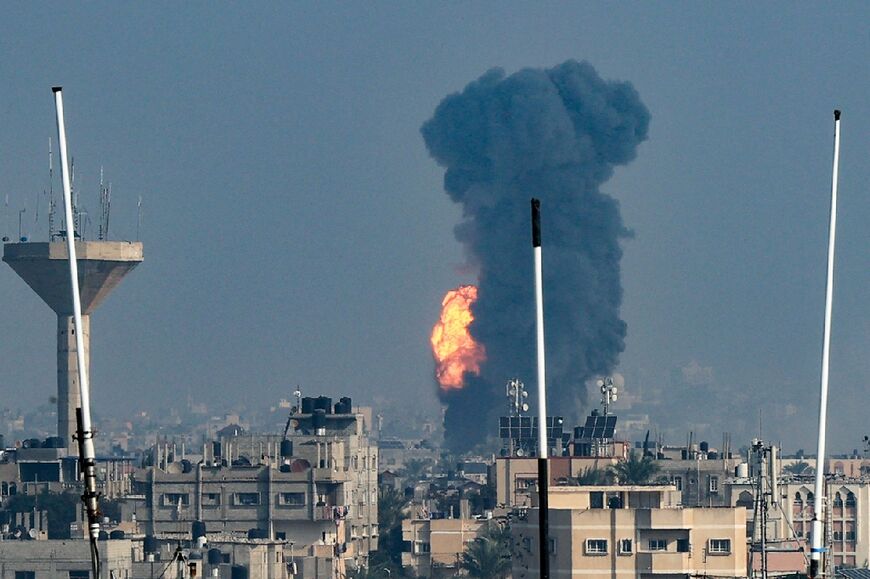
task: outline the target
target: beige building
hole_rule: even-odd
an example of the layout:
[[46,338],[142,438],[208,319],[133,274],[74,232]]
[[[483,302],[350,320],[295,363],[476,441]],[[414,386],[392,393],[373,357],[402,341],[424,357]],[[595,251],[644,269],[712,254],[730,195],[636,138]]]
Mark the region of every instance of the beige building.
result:
[[[501,507],[525,507],[530,505],[532,490],[537,486],[538,466],[537,458],[521,457],[500,457],[495,460],[494,481],[496,489],[496,504]],[[564,484],[590,470],[605,470],[617,463],[620,457],[551,457],[548,461],[551,485]]]
[[459,519],[407,519],[402,522],[402,534],[406,549],[402,554],[402,566],[413,570],[414,576],[435,578],[456,576],[459,572],[459,563],[468,543],[478,537],[488,524],[496,524],[491,521],[466,518]]
[[[690,576],[747,577],[746,521],[743,510],[736,508],[679,508],[680,494],[673,485],[646,486],[557,487],[550,489],[550,503],[551,577],[583,576],[592,578],[635,577],[686,577]],[[519,579],[537,576],[539,567],[538,530],[538,508],[532,508],[512,524],[514,550],[512,578]]]

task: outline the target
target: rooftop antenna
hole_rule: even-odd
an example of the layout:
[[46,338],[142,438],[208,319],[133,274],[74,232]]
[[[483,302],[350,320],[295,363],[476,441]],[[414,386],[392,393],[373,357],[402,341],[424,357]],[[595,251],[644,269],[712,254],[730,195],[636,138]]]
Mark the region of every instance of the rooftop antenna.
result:
[[137,207],[137,217],[136,236],[136,240],[139,241],[140,239],[140,232],[142,212],[142,197],[141,194],[138,198]]
[[18,221],[18,235],[19,241],[24,242],[26,241],[26,236],[23,235],[22,231],[22,215],[27,212],[25,207],[18,211],[19,218]]
[[104,177],[103,168],[101,165],[100,172],[100,207],[101,209],[98,236],[98,240],[103,240],[108,238],[108,233],[111,197],[111,184],[106,185],[104,182]]
[[[82,325],[82,318],[76,250],[75,234],[70,235],[68,231],[66,236],[75,328],[79,330],[76,334],[77,362],[80,387],[81,407],[76,409],[77,429],[77,437],[79,448],[79,464],[84,480],[84,492],[82,497],[87,513],[93,575],[96,579],[101,576],[97,543],[100,531],[98,497],[96,485],[95,452],[93,442],[93,433],[91,424],[90,395]],[[67,151],[61,86],[52,88],[54,92],[64,198],[64,206],[67,223],[72,223],[73,217],[71,179],[67,164]]]
[[546,397],[544,327],[543,310],[542,267],[540,212],[540,200],[532,198],[531,202],[532,232],[532,242],[534,258],[534,269],[536,316],[537,383],[539,416],[538,423],[538,480],[539,502],[539,554],[541,579],[549,579],[550,574],[549,561],[550,551],[548,533],[548,451]]
[[599,386],[602,397],[601,402],[605,416],[609,415],[609,410],[612,403],[617,401],[618,397],[618,389],[614,384],[612,376],[597,380],[597,385]]
[[49,139],[49,212],[48,216],[49,230],[49,242],[54,241],[56,236],[55,225],[55,213],[56,209],[54,196],[53,193],[53,162],[52,141],[50,136]]
[[3,243],[10,241],[9,234],[9,197],[8,192],[5,196],[4,212],[5,224],[4,233],[2,239]]
[[811,529],[811,556],[809,573],[810,579],[818,576],[822,553],[826,550],[822,545],[823,537],[822,515],[825,507],[824,492],[824,481],[826,442],[826,422],[829,376],[829,365],[834,273],[835,242],[836,238],[837,204],[838,178],[840,142],[840,110],[834,110],[834,148],[832,178],[827,269],[821,374],[818,437],[814,494],[814,510]]

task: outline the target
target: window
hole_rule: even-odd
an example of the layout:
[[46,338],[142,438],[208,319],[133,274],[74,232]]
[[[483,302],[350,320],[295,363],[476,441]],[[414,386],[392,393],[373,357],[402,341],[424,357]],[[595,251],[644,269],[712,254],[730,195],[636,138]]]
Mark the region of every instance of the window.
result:
[[855,508],[856,506],[856,498],[854,494],[855,493],[849,492],[846,499],[845,504],[847,508]]
[[619,554],[631,554],[633,549],[633,543],[632,539],[621,539],[619,542]]
[[680,476],[674,476],[673,479],[673,483],[678,491],[682,491],[683,489],[683,484],[682,477]]
[[162,496],[164,497],[163,505],[170,507],[177,507],[179,503],[183,506],[189,506],[189,494],[185,493],[166,493]]
[[15,579],[35,579],[35,571],[15,571]]
[[302,492],[283,492],[278,494],[278,505],[297,508],[304,507],[306,503],[306,495]]
[[587,539],[585,545],[585,551],[587,555],[600,555],[607,554],[608,550],[607,539]]
[[557,543],[556,539],[551,537],[550,539],[549,537],[549,552],[550,556],[555,556],[557,552]]
[[664,539],[650,539],[648,542],[648,551],[667,551],[667,541]]
[[202,496],[202,507],[216,507],[221,505],[221,497],[220,493],[204,493]]
[[833,506],[836,508],[842,508],[843,506],[843,501],[841,496],[839,492],[837,492],[834,497]]
[[719,490],[719,476],[710,476],[709,481],[709,492],[712,494],[718,494]]
[[422,542],[418,541],[414,543],[414,554],[425,554],[431,552],[431,544],[427,542]]
[[255,493],[235,493],[235,499],[234,504],[240,506],[254,506],[260,504],[260,498],[259,493],[253,492]]
[[522,541],[523,545],[523,547],[527,552],[531,552],[532,548],[532,539],[528,537],[524,537]]
[[69,579],[89,579],[90,575],[90,571],[86,570],[69,570]]
[[855,542],[856,540],[856,533],[854,530],[850,530],[845,532],[845,540],[851,542]]
[[678,538],[677,541],[677,552],[683,553],[687,553],[691,551],[690,543],[688,538]]
[[709,553],[717,553],[722,554],[731,552],[731,539],[710,539],[709,546]]
[[835,541],[842,541],[843,539],[843,531],[836,530],[832,532],[834,542]]

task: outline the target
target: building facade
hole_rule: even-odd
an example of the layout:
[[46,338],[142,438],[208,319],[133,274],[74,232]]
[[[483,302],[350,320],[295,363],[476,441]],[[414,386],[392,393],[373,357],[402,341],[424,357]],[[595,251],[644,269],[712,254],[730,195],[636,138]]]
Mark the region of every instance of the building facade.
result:
[[[642,578],[702,576],[747,577],[746,521],[742,508],[688,508],[679,506],[679,493],[673,485],[645,486],[558,487],[550,489],[549,500],[550,570],[553,577],[581,576],[593,578],[634,577]],[[538,530],[538,508],[530,508],[511,525],[514,543],[512,579],[520,579],[538,576],[539,563]]]

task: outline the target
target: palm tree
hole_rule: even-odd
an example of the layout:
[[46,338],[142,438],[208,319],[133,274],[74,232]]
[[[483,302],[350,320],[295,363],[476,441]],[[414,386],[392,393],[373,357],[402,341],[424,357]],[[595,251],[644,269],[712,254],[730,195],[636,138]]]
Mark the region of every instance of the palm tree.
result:
[[612,473],[607,470],[591,467],[586,469],[575,479],[577,484],[583,486],[595,486],[606,485],[611,483]]
[[386,569],[401,569],[402,539],[401,521],[405,518],[405,510],[407,503],[402,493],[392,488],[383,488],[378,498],[378,521],[380,538],[377,551],[372,554],[370,567],[379,569],[384,573],[390,573]]
[[483,579],[501,579],[511,570],[511,563],[509,543],[500,537],[505,531],[501,527],[497,530],[488,531],[469,544],[461,557],[460,566],[472,577]]
[[622,461],[611,467],[611,472],[616,478],[621,485],[632,485],[648,483],[658,471],[659,467],[651,458],[647,457],[641,458],[636,452],[632,451],[627,459]]

